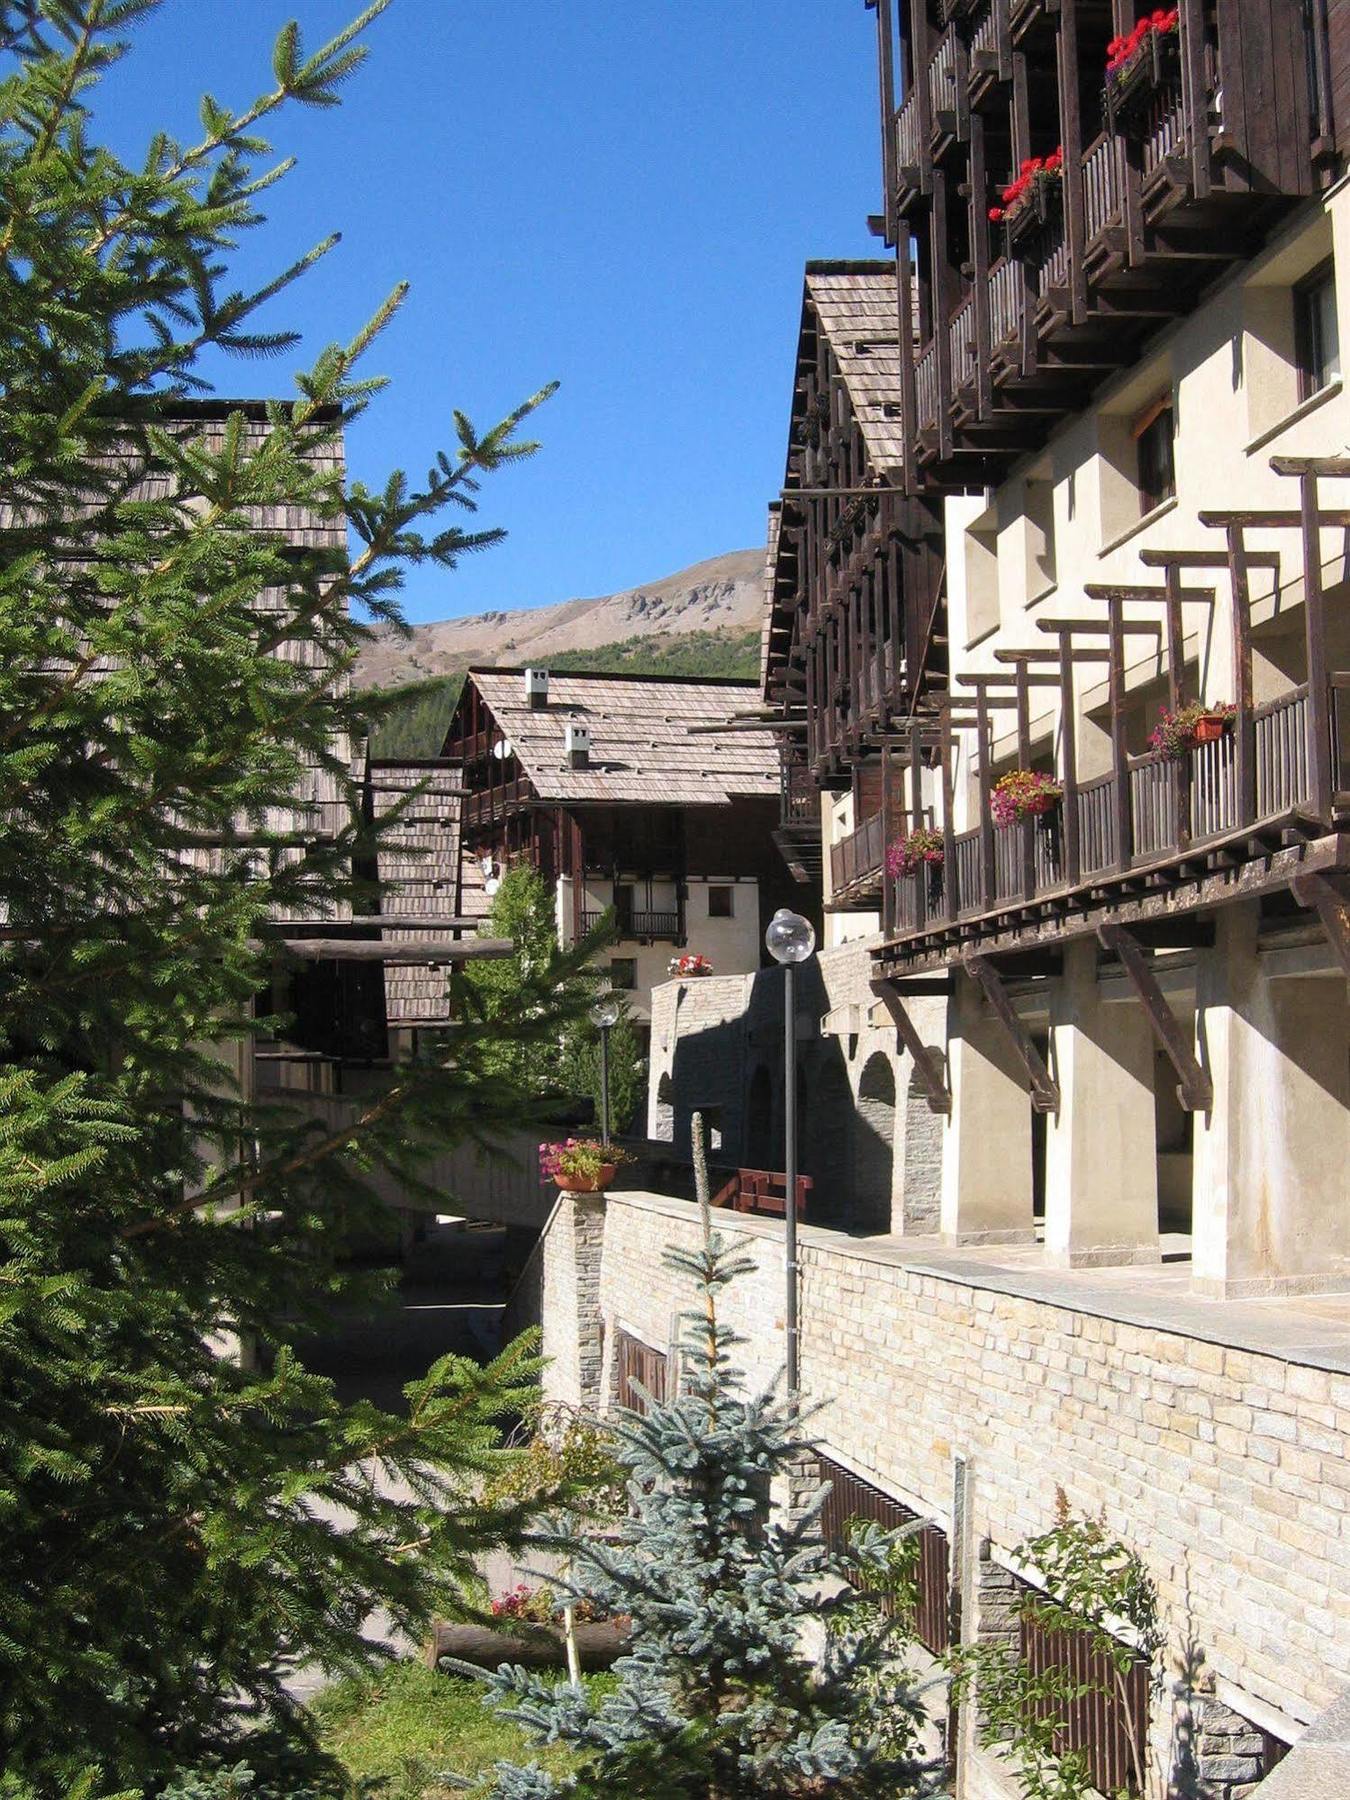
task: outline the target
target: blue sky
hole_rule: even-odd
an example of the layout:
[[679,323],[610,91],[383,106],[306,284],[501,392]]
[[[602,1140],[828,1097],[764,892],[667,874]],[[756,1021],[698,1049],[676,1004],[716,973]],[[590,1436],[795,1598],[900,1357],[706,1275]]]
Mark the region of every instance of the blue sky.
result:
[[[267,197],[268,225],[248,240],[239,274],[260,277],[334,228],[344,233],[340,249],[270,311],[268,322],[304,330],[306,354],[354,329],[399,277],[412,281],[411,297],[375,357],[393,385],[351,436],[351,467],[372,482],[395,464],[419,472],[450,434],[450,408],[460,406],[482,427],[550,378],[563,387],[537,417],[540,455],[484,487],[481,520],[509,528],[507,543],[446,573],[411,572],[408,615],[419,620],[610,592],[763,539],[764,508],[781,483],[802,270],[807,257],[878,255],[865,218],[880,207],[873,17],[859,0],[397,0],[369,32],[371,54],[339,111],[293,111],[275,124],[276,148],[299,156],[298,170]],[[355,0],[163,0],[98,100],[99,121],[121,151],[133,151],[157,125],[188,137],[203,87],[237,105],[265,88],[276,28],[296,16],[311,49],[357,11]],[[214,377],[222,392],[285,391],[294,356],[279,364],[229,364]]]

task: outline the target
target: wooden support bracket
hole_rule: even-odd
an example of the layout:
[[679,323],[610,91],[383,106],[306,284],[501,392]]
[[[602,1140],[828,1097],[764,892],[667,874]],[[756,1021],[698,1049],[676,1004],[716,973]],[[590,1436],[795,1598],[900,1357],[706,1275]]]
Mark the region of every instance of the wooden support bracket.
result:
[[900,1039],[913,1058],[916,1077],[924,1090],[929,1109],[934,1113],[950,1115],[952,1108],[952,1096],[943,1071],[924,1042],[908,1013],[900,996],[889,981],[883,979],[870,982],[871,990],[886,1009],[895,1025]]
[[1102,946],[1119,960],[1142,1005],[1148,1022],[1159,1044],[1171,1062],[1178,1078],[1178,1096],[1184,1111],[1209,1113],[1213,1104],[1213,1088],[1211,1078],[1198,1062],[1188,1035],[1171,1009],[1140,943],[1125,927],[1113,922],[1098,926],[1097,935]]
[[1350,877],[1343,871],[1315,872],[1296,876],[1291,883],[1292,892],[1299,903],[1316,911],[1332,948],[1350,977]]
[[1060,1106],[1060,1091],[1013,1006],[1005,985],[992,965],[986,958],[974,955],[963,958],[961,966],[980,987],[1013,1046],[1027,1074],[1034,1111],[1058,1114]]

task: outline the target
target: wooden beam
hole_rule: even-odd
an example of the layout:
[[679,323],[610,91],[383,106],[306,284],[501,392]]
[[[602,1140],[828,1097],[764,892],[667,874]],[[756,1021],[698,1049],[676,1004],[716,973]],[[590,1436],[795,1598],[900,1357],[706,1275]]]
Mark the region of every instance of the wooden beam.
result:
[[1331,945],[1346,973],[1350,978],[1350,877],[1343,871],[1332,870],[1297,876],[1290,885],[1298,904],[1315,910]]
[[437,939],[410,944],[336,938],[278,938],[262,940],[252,947],[280,951],[297,960],[375,963],[434,967],[446,963],[503,958],[514,954],[515,946],[510,939]]
[[1333,793],[1331,701],[1326,636],[1326,607],[1322,576],[1320,534],[1322,519],[1318,504],[1318,474],[1308,469],[1299,477],[1304,573],[1304,611],[1306,670],[1308,687],[1307,748],[1312,810],[1320,821],[1329,828],[1332,815]]
[[1003,1028],[1026,1072],[1030,1086],[1033,1109],[1044,1113],[1058,1113],[1060,1106],[1060,1092],[1016,1011],[998,973],[985,957],[976,955],[963,958],[961,964],[968,976],[978,984]]
[[1151,963],[1136,938],[1121,924],[1107,923],[1098,927],[1097,936],[1103,947],[1117,958],[1142,1005],[1149,1024],[1160,1046],[1171,1062],[1178,1078],[1178,1097],[1184,1110],[1209,1113],[1213,1105],[1213,1085],[1210,1077],[1197,1061],[1190,1038],[1173,1012],[1158,982]]
[[[1139,560],[1148,567],[1187,569],[1226,570],[1230,567],[1227,551],[1194,549],[1180,550],[1155,549],[1141,549]],[[1274,551],[1248,551],[1246,560],[1249,569],[1261,568],[1271,570],[1278,574],[1280,567],[1280,554]]]
[[[1301,529],[1303,522],[1302,510],[1265,510],[1228,510],[1203,511],[1197,516],[1202,525],[1218,529],[1237,527],[1248,529]],[[1350,529],[1350,510],[1332,509],[1321,513],[1320,524],[1328,529]]]
[[899,1038],[912,1057],[915,1065],[915,1075],[924,1091],[928,1106],[935,1114],[950,1115],[952,1108],[952,1097],[945,1078],[945,1070],[941,1071],[910,1017],[899,995],[889,981],[880,979],[870,982],[872,992],[886,1009],[896,1027]]

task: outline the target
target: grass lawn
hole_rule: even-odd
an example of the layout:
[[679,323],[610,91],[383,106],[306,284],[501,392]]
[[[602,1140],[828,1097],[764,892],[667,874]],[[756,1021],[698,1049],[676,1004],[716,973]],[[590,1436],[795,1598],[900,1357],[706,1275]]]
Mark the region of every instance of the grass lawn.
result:
[[[367,1680],[342,1682],[322,1692],[312,1704],[325,1747],[349,1768],[354,1786],[367,1777],[381,1777],[381,1800],[441,1800],[455,1791],[440,1779],[448,1770],[467,1777],[488,1773],[500,1758],[525,1763],[535,1761],[556,1772],[570,1766],[570,1753],[557,1746],[535,1747],[515,1725],[497,1716],[483,1705],[483,1687],[474,1681],[441,1674],[412,1661],[393,1664]],[[588,1685],[611,1682],[612,1677],[588,1677]]]

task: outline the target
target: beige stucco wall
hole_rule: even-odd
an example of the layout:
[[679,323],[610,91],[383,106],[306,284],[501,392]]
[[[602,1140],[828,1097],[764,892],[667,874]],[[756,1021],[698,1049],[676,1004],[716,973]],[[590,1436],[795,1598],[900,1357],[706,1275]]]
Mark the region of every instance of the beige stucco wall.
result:
[[[1202,510],[1297,506],[1297,485],[1269,469],[1272,455],[1340,455],[1350,440],[1350,396],[1338,382],[1301,406],[1293,357],[1293,284],[1332,254],[1347,276],[1338,283],[1342,355],[1350,355],[1350,190],[1344,185],[1304,207],[1261,255],[1245,265],[1189,315],[1159,336],[1145,355],[985,497],[964,497],[947,502],[950,636],[954,669],[994,672],[1001,648],[1052,646],[1039,621],[1101,610],[1082,596],[1085,583],[1157,584],[1160,574],[1140,560],[1146,548],[1223,547],[1223,536],[1198,525]],[[1289,688],[1288,659],[1299,655],[1301,589],[1297,533],[1252,531],[1248,544],[1282,551],[1285,587],[1278,606],[1288,632],[1271,625],[1276,603],[1258,600],[1254,691],[1258,704]],[[1151,400],[1169,390],[1175,398],[1177,497],[1141,520],[1133,477],[1129,423]],[[1215,585],[1215,604],[1185,607],[1188,658],[1195,657],[1202,694],[1211,700],[1232,698],[1231,620],[1226,575],[1192,577],[1192,585]],[[1105,703],[1104,673],[1079,675],[1079,774],[1086,780],[1110,766],[1105,730],[1089,716]],[[1164,665],[1152,640],[1137,638],[1130,647],[1131,686],[1159,680]],[[1054,689],[1034,697],[1034,735],[1048,741],[1057,732]],[[958,772],[958,829],[973,822],[969,756],[962,755]],[[1327,531],[1321,546],[1329,583],[1343,578],[1338,534]],[[1350,505],[1350,483],[1326,481],[1322,489],[1327,506]],[[1045,517],[1053,518],[1053,574],[1047,576],[1041,538]],[[1013,752],[1011,713],[1003,712],[998,754]],[[1130,606],[1127,618],[1159,620],[1160,608]],[[1257,574],[1252,591],[1269,596],[1272,578]],[[1143,716],[1151,725],[1155,703],[1148,699]]]

